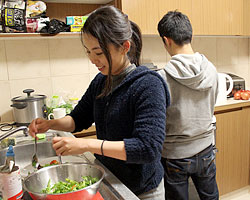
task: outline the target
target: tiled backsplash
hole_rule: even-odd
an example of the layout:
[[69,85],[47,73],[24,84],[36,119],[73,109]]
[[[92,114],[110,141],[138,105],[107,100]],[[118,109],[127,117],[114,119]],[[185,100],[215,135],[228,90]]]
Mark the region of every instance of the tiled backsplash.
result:
[[[86,90],[90,82],[98,72],[96,68],[88,59],[85,53],[79,38],[66,38],[62,39],[28,39],[0,40],[0,111],[1,121],[13,121],[11,105],[11,98],[16,96],[23,95],[22,90],[29,88],[34,89],[36,94],[44,94],[50,97],[53,95],[60,95],[64,97],[76,97],[80,98]],[[245,78],[247,88],[250,88],[250,42],[249,38],[235,37],[194,37],[193,42],[193,47],[195,51],[205,54],[210,61],[213,62],[219,72],[229,72],[234,73]],[[142,63],[152,62],[160,68],[163,68],[165,64],[170,58],[164,47],[161,39],[157,36],[144,36],[143,40]]]

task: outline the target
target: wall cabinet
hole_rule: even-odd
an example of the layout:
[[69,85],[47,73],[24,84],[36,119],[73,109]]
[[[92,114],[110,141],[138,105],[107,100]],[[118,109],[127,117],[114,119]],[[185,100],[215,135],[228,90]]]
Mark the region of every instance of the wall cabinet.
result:
[[196,0],[157,0],[153,1],[149,0],[122,0],[122,10],[127,13],[130,19],[135,22],[141,27],[143,34],[158,34],[157,29],[157,25],[159,21],[168,11],[173,10],[178,10],[186,14],[189,18],[192,24],[194,31],[194,35],[250,35],[250,30],[249,26],[250,16],[249,11],[250,5],[249,0],[241,0],[237,1],[233,0],[219,0],[221,1],[213,0],[206,1]]
[[[116,7],[121,8],[121,0],[68,0],[45,0],[47,6],[46,15],[52,19],[57,19],[65,22],[65,21],[66,16],[80,16],[89,14],[91,12],[101,6],[106,5],[113,5]],[[0,39],[10,38],[29,37],[38,37],[42,36],[38,33],[0,33]],[[64,37],[79,36],[79,33],[61,33],[56,35],[56,37]]]
[[250,177],[249,168],[250,170],[250,161],[249,163],[250,155],[250,116],[250,107],[236,107],[238,108],[228,109],[224,110],[215,112],[217,122],[216,143],[218,150],[216,157],[217,175],[217,181],[219,189],[220,195],[225,194],[249,185]]
[[243,29],[244,35],[245,35],[249,36],[250,34],[250,1],[248,0],[243,0]]
[[[54,0],[52,1],[48,1],[47,6],[47,10],[46,14],[52,19],[54,18],[65,22],[65,17],[68,16],[81,16],[89,14],[91,12],[101,6],[109,4],[109,5],[113,5],[119,8],[120,8],[120,4],[119,1],[115,0],[92,0],[94,1],[86,0],[73,0],[73,2],[72,2],[68,0]],[[51,3],[54,2],[56,3]]]
[[146,0],[122,0],[122,11],[127,14],[130,20],[135,22],[140,28],[143,34],[158,34],[157,31],[157,25],[160,17],[159,14],[158,10],[159,8],[158,1]]
[[[186,14],[189,18],[192,24],[195,35],[250,35],[250,28],[249,24],[250,18],[250,0],[219,0],[221,1],[213,0],[206,1],[196,0],[154,0],[156,1],[148,0],[71,0],[44,0],[47,4],[47,14],[51,19],[55,18],[65,22],[65,16],[80,15],[85,15],[103,5],[110,4],[122,9],[129,17],[129,19],[137,23],[141,29],[143,34],[154,35],[158,35],[157,28],[157,24],[164,14],[171,10],[178,10]],[[11,37],[39,37],[41,34],[8,34],[0,33],[0,38]],[[71,35],[75,35],[69,32],[66,36]],[[64,33],[62,37],[66,37]]]
[[243,1],[241,0],[237,1],[233,0],[221,0],[219,1],[215,0],[203,1],[195,0],[191,0],[192,6],[191,20],[194,25],[195,34],[202,35],[243,35]]

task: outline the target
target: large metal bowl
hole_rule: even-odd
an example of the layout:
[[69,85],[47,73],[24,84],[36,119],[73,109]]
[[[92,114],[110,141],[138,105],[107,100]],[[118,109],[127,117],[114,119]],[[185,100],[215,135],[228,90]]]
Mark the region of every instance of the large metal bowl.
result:
[[[24,179],[24,188],[30,195],[34,200],[41,200],[45,199],[50,200],[69,200],[73,199],[80,200],[90,200],[94,198],[97,192],[101,182],[104,177],[105,170],[101,166],[97,165],[82,163],[71,163],[67,164],[64,164],[46,167],[39,170],[33,173]],[[99,179],[99,181],[87,187],[77,191],[67,193],[59,194],[45,194],[41,191],[46,188],[48,183],[49,179],[51,180],[51,184],[54,184],[60,181],[65,181],[65,177],[77,181],[81,181],[81,176],[90,176],[95,177]]]

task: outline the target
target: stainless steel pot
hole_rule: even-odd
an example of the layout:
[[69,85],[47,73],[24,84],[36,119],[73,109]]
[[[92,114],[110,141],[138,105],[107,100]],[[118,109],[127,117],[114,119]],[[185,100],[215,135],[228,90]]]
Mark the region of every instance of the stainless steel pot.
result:
[[[35,200],[63,200],[70,199],[75,200],[73,199],[80,200],[93,200],[96,194],[105,175],[105,170],[101,166],[93,164],[81,163],[69,163],[67,164],[63,164],[46,167],[39,170],[31,174],[25,179],[23,183],[25,191],[29,192],[30,196]],[[67,178],[77,181],[81,181],[83,176],[89,176],[93,177],[100,179],[95,183],[82,189],[75,191],[66,193],[52,194],[45,194],[41,191],[46,188],[50,179],[52,185],[60,181],[65,181],[66,177]]]
[[31,95],[31,93],[35,91],[32,89],[26,89],[22,91],[28,95],[26,96],[18,96],[11,99],[12,103],[11,107],[13,107],[13,112],[15,121],[17,126],[21,126],[25,125],[28,126],[31,122],[34,119],[38,118],[42,118],[47,119],[47,113],[46,98],[48,98],[44,95],[37,95],[39,94]]

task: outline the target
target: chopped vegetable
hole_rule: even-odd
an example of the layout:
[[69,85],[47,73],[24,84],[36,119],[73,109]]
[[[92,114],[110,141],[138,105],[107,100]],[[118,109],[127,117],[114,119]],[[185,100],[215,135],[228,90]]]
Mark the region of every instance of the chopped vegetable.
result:
[[56,160],[52,160],[49,164],[44,164],[46,165],[41,166],[41,168],[50,166],[54,165],[58,165],[60,163]]
[[42,193],[51,194],[57,194],[70,192],[79,190],[91,185],[95,183],[100,179],[96,178],[93,178],[90,176],[82,176],[83,181],[79,182],[66,178],[65,181],[66,182],[60,181],[56,183],[51,187],[51,180],[49,179],[48,183],[46,188],[42,190]]
[[50,165],[58,165],[60,163],[56,160],[52,160],[50,163]]

